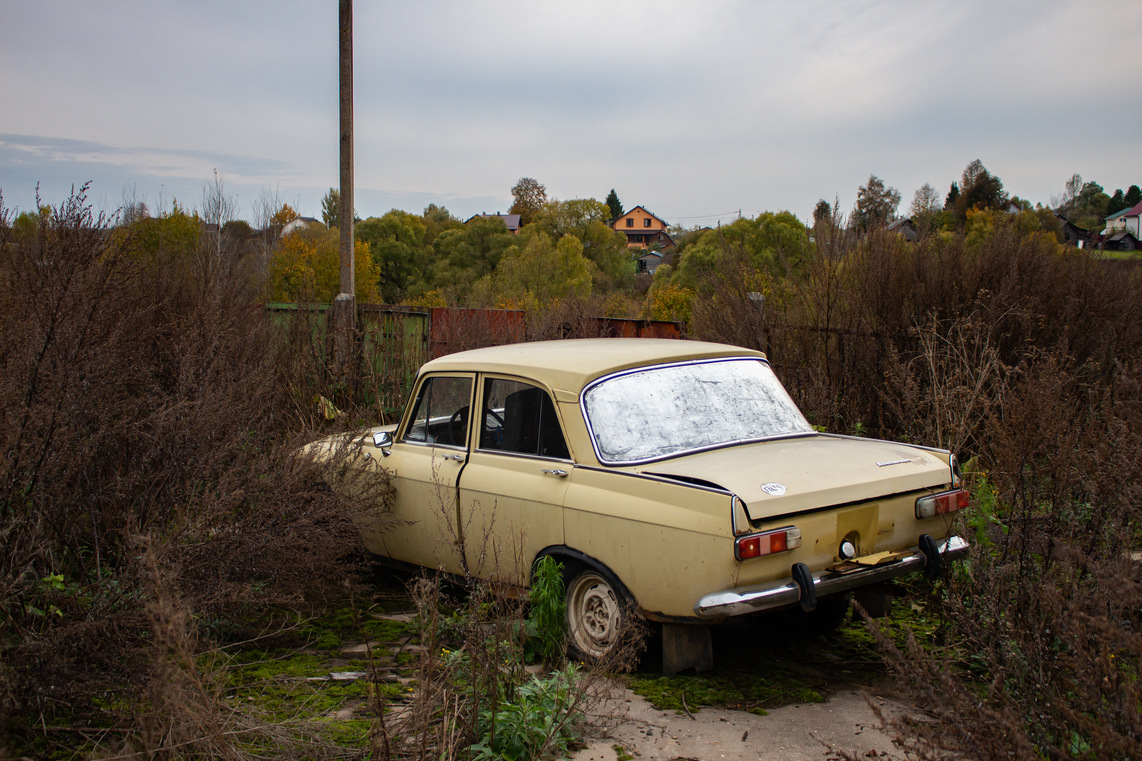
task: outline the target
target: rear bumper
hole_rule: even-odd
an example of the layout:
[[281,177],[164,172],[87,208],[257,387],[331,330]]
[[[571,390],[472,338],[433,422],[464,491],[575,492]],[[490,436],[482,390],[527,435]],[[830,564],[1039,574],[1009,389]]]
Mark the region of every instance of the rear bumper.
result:
[[[703,619],[717,619],[787,607],[798,603],[802,596],[802,589],[791,577],[752,587],[731,589],[710,594],[700,599],[694,608],[696,615]],[[811,573],[816,597],[822,597],[893,579],[928,567],[928,558],[917,546],[906,556],[890,563],[844,574],[819,571]],[[958,535],[936,542],[941,560],[946,562],[964,557],[969,553],[969,544]]]

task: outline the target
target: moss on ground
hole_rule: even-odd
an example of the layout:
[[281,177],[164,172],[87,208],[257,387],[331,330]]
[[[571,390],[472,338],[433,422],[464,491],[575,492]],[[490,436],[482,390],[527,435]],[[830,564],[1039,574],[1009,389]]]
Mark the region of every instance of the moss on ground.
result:
[[[367,749],[368,733],[375,716],[376,697],[386,704],[400,700],[408,689],[390,676],[395,672],[411,678],[408,667],[416,662],[398,649],[416,634],[414,623],[378,618],[377,610],[408,610],[409,599],[396,600],[390,594],[383,605],[376,605],[376,597],[358,590],[357,594],[329,605],[316,616],[286,629],[269,640],[273,646],[229,648],[223,662],[218,655],[205,657],[226,677],[227,700],[255,713],[267,724],[294,725],[332,745],[354,751]],[[351,656],[342,650],[369,641],[371,658],[355,649]],[[332,679],[334,672],[363,672],[365,676],[354,679]],[[390,681],[372,682],[373,675],[389,675]]]
[[[871,684],[886,677],[885,663],[872,630],[861,620],[848,619],[833,634],[806,637],[797,612],[735,622],[713,630],[715,669],[710,673],[664,677],[652,673],[659,665],[653,657],[647,658],[641,672],[629,678],[630,688],[660,710],[694,711],[706,705],[764,714],[767,709],[798,703],[823,702],[831,691],[845,684]],[[874,626],[898,647],[903,648],[909,637],[929,651],[942,647],[944,626],[925,604],[906,597],[897,602],[890,616],[875,620]]]
[[764,715],[767,709],[794,703],[824,702],[825,696],[815,689],[785,678],[772,679],[763,675],[740,672],[729,672],[716,675],[688,675],[669,677],[635,677],[630,680],[630,689],[646,698],[656,709],[697,712],[704,706],[714,706],[746,711]]

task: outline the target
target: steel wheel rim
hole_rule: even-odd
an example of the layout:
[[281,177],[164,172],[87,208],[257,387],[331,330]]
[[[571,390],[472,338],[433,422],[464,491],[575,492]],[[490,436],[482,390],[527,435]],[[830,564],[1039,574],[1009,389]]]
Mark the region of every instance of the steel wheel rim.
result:
[[568,594],[567,613],[570,634],[575,645],[583,654],[593,657],[604,656],[611,648],[617,639],[621,622],[621,607],[613,588],[602,576],[594,572],[586,572],[574,580]]

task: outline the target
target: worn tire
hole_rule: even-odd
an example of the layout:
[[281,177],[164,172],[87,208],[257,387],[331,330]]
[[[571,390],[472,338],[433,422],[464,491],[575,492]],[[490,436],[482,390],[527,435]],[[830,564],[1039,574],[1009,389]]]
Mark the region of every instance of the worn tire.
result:
[[566,584],[566,617],[571,653],[578,659],[597,661],[609,655],[618,643],[628,620],[629,612],[614,583],[600,572],[586,567],[574,574]]

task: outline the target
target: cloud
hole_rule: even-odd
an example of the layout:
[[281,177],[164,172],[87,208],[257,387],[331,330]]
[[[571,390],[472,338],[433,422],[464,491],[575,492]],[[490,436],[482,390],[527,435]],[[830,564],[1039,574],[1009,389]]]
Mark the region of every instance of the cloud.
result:
[[[1130,35],[1142,24],[1142,5],[1095,0],[1091,3],[873,0],[785,3],[748,0],[602,2],[598,0],[508,1],[425,0],[407,4],[357,4],[354,32],[357,196],[363,214],[380,214],[393,205],[415,211],[434,198],[463,216],[508,205],[510,188],[520,176],[535,176],[558,198],[601,197],[613,186],[624,200],[679,218],[731,210],[790,209],[806,218],[817,199],[838,197],[846,208],[873,172],[907,197],[924,181],[943,189],[977,156],[1018,195],[1045,202],[1075,170],[1112,188],[1136,183],[1142,152],[1134,134],[1142,97],[1124,84],[1142,61]],[[218,170],[245,196],[277,187],[315,213],[323,190],[338,183],[336,7],[308,2],[170,3],[12,0],[0,36],[0,90],[5,94],[0,170],[5,196],[47,178],[96,179],[116,192],[125,183],[186,193]]]

